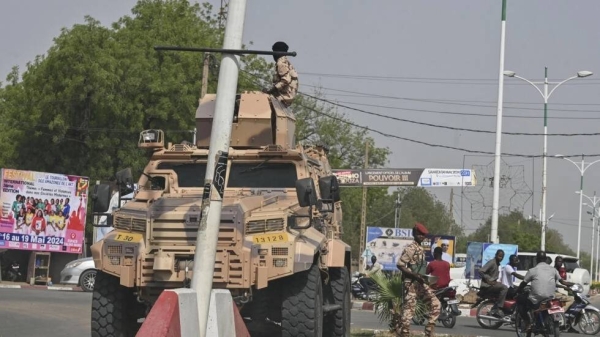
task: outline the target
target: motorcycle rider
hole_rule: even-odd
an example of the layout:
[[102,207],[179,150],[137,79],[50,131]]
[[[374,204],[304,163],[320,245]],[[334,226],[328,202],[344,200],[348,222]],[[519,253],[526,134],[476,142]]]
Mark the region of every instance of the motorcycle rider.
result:
[[500,249],[496,251],[494,259],[489,260],[483,267],[478,270],[481,278],[481,290],[484,290],[488,294],[498,294],[497,301],[488,314],[502,318],[504,315],[501,309],[504,305],[504,303],[508,289],[505,285],[497,281],[499,278],[499,268],[500,264],[503,259],[505,254],[503,250]]
[[381,264],[377,262],[377,258],[374,254],[371,257],[372,266],[369,270],[365,272],[365,276],[364,277],[359,279],[359,283],[362,285],[365,290],[367,301],[369,297],[370,288],[375,285],[374,281],[372,280],[371,276],[377,273],[378,275],[381,274],[382,266]]
[[426,273],[438,277],[437,283],[431,287],[437,289],[442,289],[448,286],[450,281],[450,264],[442,259],[443,251],[441,247],[436,247],[433,252],[434,260],[428,264],[426,269]]
[[503,267],[502,266],[501,277],[502,284],[506,286],[508,289],[506,297],[507,299],[511,299],[515,297],[517,290],[514,285],[515,277],[521,280],[525,277],[516,273],[516,268],[519,262],[517,255],[513,254],[509,256],[509,263]]
[[[523,280],[519,286],[518,291],[517,303],[522,318],[526,321],[527,331],[531,328],[532,319],[530,314],[531,310],[537,308],[541,301],[554,297],[556,290],[556,281],[566,286],[572,286],[573,284],[562,279],[556,269],[546,263],[547,257],[545,251],[538,251],[536,255],[536,266],[528,270]],[[522,291],[529,282],[531,282],[531,291],[527,294]]]
[[[574,302],[575,300],[573,296],[569,296],[557,290],[555,293],[555,298],[560,299],[566,302],[565,307],[564,306],[566,312]],[[554,264],[555,269],[559,272],[561,279],[566,280],[566,272],[563,266],[563,259],[561,256],[557,256],[555,260],[555,266]]]

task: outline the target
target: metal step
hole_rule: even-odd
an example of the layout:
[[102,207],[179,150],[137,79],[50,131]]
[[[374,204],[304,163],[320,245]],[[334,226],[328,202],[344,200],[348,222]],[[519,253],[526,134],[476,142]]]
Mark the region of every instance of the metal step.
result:
[[327,304],[323,306],[323,312],[326,313],[334,312],[341,309],[341,305],[337,304]]

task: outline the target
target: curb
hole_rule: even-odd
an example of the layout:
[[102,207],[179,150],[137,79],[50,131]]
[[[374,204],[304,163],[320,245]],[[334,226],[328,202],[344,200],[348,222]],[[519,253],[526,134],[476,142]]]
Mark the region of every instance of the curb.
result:
[[[352,304],[352,310],[367,310],[372,311],[374,307],[374,303],[373,302],[363,301],[353,301]],[[459,307],[460,312],[461,310],[461,315],[458,317],[475,317],[476,315],[476,308],[471,309],[470,304],[463,304],[459,305]]]
[[74,287],[64,286],[52,286],[30,285],[10,284],[6,284],[0,283],[0,289],[32,289],[43,290],[60,291],[64,291],[83,292],[83,291],[80,287],[72,286]]

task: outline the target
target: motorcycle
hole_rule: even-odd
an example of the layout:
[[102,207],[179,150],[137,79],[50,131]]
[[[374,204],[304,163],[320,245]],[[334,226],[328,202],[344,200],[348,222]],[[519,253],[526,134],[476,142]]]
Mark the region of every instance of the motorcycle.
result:
[[552,298],[540,302],[538,309],[535,309],[532,314],[533,322],[531,329],[531,331],[526,331],[526,327],[525,322],[522,318],[519,309],[515,310],[515,325],[517,336],[522,337],[541,334],[545,336],[553,335],[555,337],[559,337],[560,333],[560,327],[561,317],[564,313],[564,311],[560,300]]
[[592,305],[591,305],[589,300],[587,300],[587,296],[583,294],[583,288],[580,284],[576,284],[569,288],[567,287],[564,288],[569,292],[569,295],[574,297],[574,303],[569,308],[565,308],[567,311],[559,315],[560,329],[562,331],[567,331],[578,326],[579,330],[585,334],[590,335],[596,335],[600,330],[600,310]]
[[21,275],[20,270],[20,266],[15,260],[14,262],[6,267],[4,271],[4,275],[3,275],[2,279],[7,281],[12,282],[16,281]]
[[359,299],[371,301],[377,298],[377,294],[375,290],[377,286],[374,284],[372,285],[370,291],[369,297],[367,300],[366,290],[360,282],[360,281],[365,275],[361,273],[355,272],[351,279],[351,290],[352,294],[355,299]]
[[[449,286],[435,291],[436,296],[440,302],[441,306],[441,311],[438,319],[445,327],[449,328],[453,328],[456,323],[456,316],[460,316],[461,312],[458,308],[458,303],[460,302],[456,297],[456,286]],[[428,317],[420,312],[415,311],[415,314],[413,318],[413,322],[418,325],[422,325],[427,321]]]
[[497,293],[488,293],[487,289],[483,288],[471,287],[475,289],[479,289],[476,302],[470,308],[477,308],[476,319],[478,323],[482,328],[491,329],[497,329],[504,325],[509,325],[514,327],[515,323],[516,309],[516,296],[507,296],[505,300],[502,308],[498,308],[503,312],[504,317],[500,318],[487,314],[495,304],[497,300]]

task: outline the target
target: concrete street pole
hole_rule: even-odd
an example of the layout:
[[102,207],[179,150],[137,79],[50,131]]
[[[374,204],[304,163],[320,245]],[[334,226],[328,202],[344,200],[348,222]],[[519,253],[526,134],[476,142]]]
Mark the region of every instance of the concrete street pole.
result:
[[494,173],[493,190],[493,205],[492,212],[491,235],[490,241],[494,243],[499,243],[498,236],[498,224],[499,202],[500,177],[501,155],[502,120],[503,99],[504,67],[505,41],[506,13],[506,0],[502,0],[501,33],[500,58],[498,95],[497,112],[497,117],[495,159]]
[[542,180],[542,194],[541,199],[542,205],[541,218],[542,222],[541,239],[541,251],[545,251],[546,231],[547,222],[546,215],[547,186],[547,114],[548,92],[548,76],[547,78],[548,69],[549,68],[545,67],[544,92],[543,94],[544,98],[544,126],[543,157]]
[[583,192],[583,188],[584,166],[584,157],[582,154],[582,159],[580,173],[581,173],[580,180],[580,191],[579,196],[580,194],[579,209],[578,230],[577,251],[577,258],[581,257],[580,256],[581,244],[580,246],[581,240],[582,216]]
[[[600,277],[599,276],[599,270],[598,272],[599,264],[599,260],[600,256],[599,252],[600,248],[600,224],[597,224],[596,229],[597,227],[597,234],[591,234],[593,235],[597,235],[596,246],[596,264],[595,273],[592,277],[592,280],[598,281]],[[595,211],[596,216],[598,216],[598,208],[595,208],[594,213]]]
[[[215,106],[215,110],[211,132],[211,136],[202,205],[202,217],[198,228],[191,286],[197,295],[197,304],[199,319],[199,327],[200,337],[206,337],[206,332],[215,261],[216,251],[220,222],[225,179],[227,171],[227,162],[239,71],[239,56],[231,54],[223,54],[220,68]],[[223,49],[241,49],[246,6],[246,0],[230,0],[228,14],[223,45]]]

